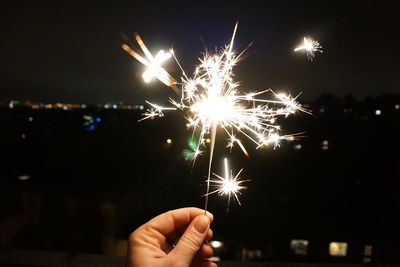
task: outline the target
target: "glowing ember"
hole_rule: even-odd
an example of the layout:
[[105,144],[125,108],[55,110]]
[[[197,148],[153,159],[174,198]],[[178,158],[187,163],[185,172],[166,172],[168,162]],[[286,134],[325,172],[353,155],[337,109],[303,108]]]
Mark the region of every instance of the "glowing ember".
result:
[[247,188],[241,184],[250,180],[240,180],[239,176],[243,169],[241,169],[233,178],[232,171],[233,170],[229,170],[228,164],[228,160],[224,157],[224,163],[225,175],[221,176],[213,173],[216,179],[211,179],[209,182],[211,183],[211,187],[216,189],[206,194],[208,195],[216,193],[221,196],[228,195],[228,209],[232,195],[241,206],[240,200],[239,202],[238,194],[240,194],[240,190]]
[[294,50],[295,52],[300,51],[305,52],[307,56],[308,59],[312,61],[314,59],[316,51],[321,53],[324,52],[320,49],[323,47],[319,44],[319,42],[310,38],[304,37],[303,42],[303,43],[297,46]]

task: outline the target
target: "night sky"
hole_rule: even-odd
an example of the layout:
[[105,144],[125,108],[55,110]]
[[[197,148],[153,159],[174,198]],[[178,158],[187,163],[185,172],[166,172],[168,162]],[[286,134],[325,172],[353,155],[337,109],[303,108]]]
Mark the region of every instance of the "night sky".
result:
[[[2,4],[0,20],[1,24],[0,61],[0,102],[15,99],[49,102],[96,103],[114,102],[137,103],[149,99],[164,99],[173,92],[158,82],[148,85],[143,83],[140,77],[143,67],[120,48],[125,36],[131,36],[135,32],[139,32],[151,51],[173,47],[186,72],[191,73],[205,45],[211,50],[224,45],[229,41],[235,22],[240,21],[235,46],[236,50],[243,50],[250,42],[254,43],[236,70],[237,80],[241,82],[243,90],[258,90],[270,87],[277,91],[282,90],[296,94],[302,92],[305,99],[313,100],[322,93],[330,93],[340,97],[349,94],[361,99],[368,96],[400,92],[399,77],[400,47],[399,24],[400,1],[242,1],[238,2],[228,1],[173,1],[161,4],[153,1],[131,1],[126,3],[93,1],[71,2],[47,1],[15,1],[11,4]],[[305,56],[293,53],[293,48],[302,40],[303,36],[311,36],[319,41],[323,47],[324,54],[317,54],[313,62],[308,61]],[[176,77],[180,77],[178,67],[171,61],[165,67]]]

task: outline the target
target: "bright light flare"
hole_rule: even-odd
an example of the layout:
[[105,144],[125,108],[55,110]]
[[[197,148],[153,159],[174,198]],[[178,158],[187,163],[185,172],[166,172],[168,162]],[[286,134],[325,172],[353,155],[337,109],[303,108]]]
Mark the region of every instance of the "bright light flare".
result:
[[150,59],[150,65],[149,65],[147,70],[144,72],[142,76],[144,81],[147,83],[151,82],[154,77],[158,76],[163,75],[163,70],[161,66],[162,63],[170,58],[171,58],[171,54],[167,52],[165,54],[164,50],[160,50],[153,59]]
[[211,241],[209,243],[211,247],[219,249],[218,248],[224,247],[223,246],[223,242],[215,240]]
[[297,46],[294,50],[296,52],[300,51],[306,53],[308,59],[311,61],[314,59],[316,51],[321,53],[324,52],[320,49],[323,47],[319,44],[319,42],[310,38],[304,37],[303,42],[303,43]]
[[229,207],[230,201],[233,196],[240,206],[241,204],[237,195],[241,194],[241,190],[247,188],[241,184],[250,181],[248,180],[241,180],[239,176],[243,170],[242,168],[234,177],[232,172],[229,168],[227,158],[224,158],[224,177],[217,174],[213,173],[214,179],[210,179],[210,187],[215,189],[205,195],[210,195],[216,193],[220,196],[228,196],[228,209]]
[[146,71],[142,75],[145,82],[150,82],[152,79],[154,77],[172,89],[177,93],[179,93],[179,89],[175,86],[176,80],[166,71],[161,67],[161,63],[162,63],[171,57],[172,53],[165,52],[161,50],[157,53],[156,57],[153,56],[149,50],[148,50],[140,36],[137,34],[135,34],[135,38],[138,44],[145,56],[140,55],[140,54],[131,48],[126,44],[122,44],[122,49],[124,50],[137,60],[144,65],[148,67]]

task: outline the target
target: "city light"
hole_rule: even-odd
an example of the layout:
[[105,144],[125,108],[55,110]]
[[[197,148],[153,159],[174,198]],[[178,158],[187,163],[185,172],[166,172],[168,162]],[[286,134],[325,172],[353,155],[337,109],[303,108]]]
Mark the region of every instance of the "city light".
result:
[[173,141],[169,138],[166,140],[167,144],[171,144],[172,142]]
[[327,140],[323,140],[321,144],[321,149],[324,150],[328,150],[329,148],[329,141]]
[[18,180],[23,181],[29,180],[31,177],[28,175],[21,175],[17,177]]
[[215,240],[211,241],[209,243],[211,247],[215,248],[219,248],[223,247],[223,242]]
[[331,242],[329,246],[329,254],[332,256],[345,256],[347,255],[347,251],[348,245],[346,242]]
[[375,111],[375,115],[378,116],[382,114],[382,111],[378,109],[376,110]]
[[364,250],[364,256],[372,256],[373,246],[371,245],[365,245]]
[[295,144],[294,147],[295,150],[301,150],[302,149],[302,145],[300,144]]
[[296,239],[292,239],[290,245],[292,252],[296,255],[307,255],[308,251],[308,240]]

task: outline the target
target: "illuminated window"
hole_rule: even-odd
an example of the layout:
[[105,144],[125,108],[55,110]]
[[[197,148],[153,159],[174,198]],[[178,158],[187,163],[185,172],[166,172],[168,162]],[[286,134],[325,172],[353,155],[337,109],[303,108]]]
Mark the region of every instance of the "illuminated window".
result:
[[372,256],[373,246],[371,245],[365,245],[364,250],[364,256]]
[[260,260],[263,256],[263,254],[261,250],[259,249],[251,249],[243,248],[242,251],[241,260],[244,261],[255,261]]
[[323,140],[321,144],[321,149],[324,150],[328,150],[329,148],[329,141],[327,140]]
[[308,249],[308,240],[306,240],[294,239],[293,241],[292,239],[290,245],[292,253],[296,255],[307,255]]
[[363,263],[368,263],[372,262],[372,260],[373,246],[371,245],[365,245],[364,248],[364,254]]
[[346,242],[331,242],[329,246],[329,254],[332,256],[337,256],[342,257],[347,255],[347,251],[348,245]]

